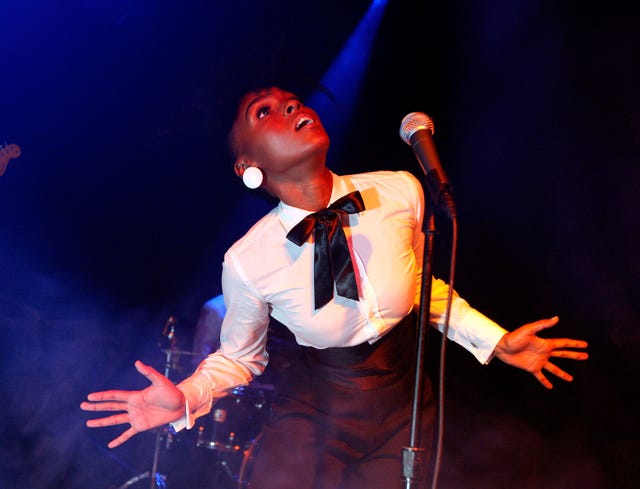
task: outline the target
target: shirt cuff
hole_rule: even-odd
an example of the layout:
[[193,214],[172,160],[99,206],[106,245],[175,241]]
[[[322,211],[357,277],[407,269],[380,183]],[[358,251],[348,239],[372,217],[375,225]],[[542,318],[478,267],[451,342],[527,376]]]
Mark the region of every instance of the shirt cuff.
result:
[[476,357],[479,362],[485,365],[489,363],[492,358],[496,346],[500,340],[508,331],[475,309],[469,308],[463,318],[461,331],[466,331],[465,337],[457,337],[451,338],[465,348]]
[[186,429],[191,429],[195,424],[196,419],[201,416],[208,413],[211,409],[212,405],[212,397],[209,388],[203,383],[187,379],[176,386],[183,392],[185,399],[185,415],[172,423],[171,426],[176,432]]

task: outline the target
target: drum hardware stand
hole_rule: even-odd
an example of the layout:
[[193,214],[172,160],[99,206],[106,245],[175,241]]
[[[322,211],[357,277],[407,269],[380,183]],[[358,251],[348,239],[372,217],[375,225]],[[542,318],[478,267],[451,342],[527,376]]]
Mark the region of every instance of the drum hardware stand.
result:
[[[168,448],[172,441],[173,436],[167,428],[158,428],[156,431],[156,437],[152,467],[151,471],[144,472],[133,477],[117,488],[124,489],[141,480],[148,478],[150,479],[150,489],[167,489],[166,480],[166,476],[158,472],[158,464],[163,431],[167,433],[166,447]],[[167,321],[161,335],[169,340],[170,348],[162,350],[166,355],[164,375],[169,379],[169,374],[172,368],[173,356],[176,351],[175,318],[171,315]]]
[[[153,461],[150,477],[151,480],[150,489],[166,489],[166,476],[158,473],[158,464],[163,431],[166,432],[166,448],[173,442],[171,432],[167,429],[157,429]],[[173,357],[177,341],[175,330],[175,318],[169,315],[161,336],[168,338],[170,347],[164,350],[165,356],[165,368],[164,373],[165,377],[169,378],[171,370],[173,366]]]
[[137,482],[141,480],[145,479],[149,477],[150,473],[151,472],[147,471],[132,478],[117,488],[120,489],[124,489]]

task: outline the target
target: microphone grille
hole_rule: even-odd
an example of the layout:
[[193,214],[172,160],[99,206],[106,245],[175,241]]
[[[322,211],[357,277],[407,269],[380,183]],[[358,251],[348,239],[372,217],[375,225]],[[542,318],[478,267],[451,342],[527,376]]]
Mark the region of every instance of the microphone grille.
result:
[[410,140],[411,136],[417,131],[423,129],[428,129],[434,135],[434,126],[433,122],[429,116],[423,113],[417,112],[413,112],[406,115],[402,120],[399,132],[401,139],[407,144],[411,145]]

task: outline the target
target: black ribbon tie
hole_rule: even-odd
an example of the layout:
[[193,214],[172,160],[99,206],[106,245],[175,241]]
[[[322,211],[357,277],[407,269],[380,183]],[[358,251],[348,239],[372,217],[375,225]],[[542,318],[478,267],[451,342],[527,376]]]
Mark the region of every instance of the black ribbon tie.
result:
[[337,295],[358,301],[358,293],[356,280],[350,252],[340,218],[342,215],[358,213],[366,209],[359,191],[354,191],[342,197],[326,208],[309,215],[292,228],[286,237],[298,246],[302,245],[314,230],[314,288],[315,310],[319,309],[328,303],[333,297],[333,286],[335,282]]

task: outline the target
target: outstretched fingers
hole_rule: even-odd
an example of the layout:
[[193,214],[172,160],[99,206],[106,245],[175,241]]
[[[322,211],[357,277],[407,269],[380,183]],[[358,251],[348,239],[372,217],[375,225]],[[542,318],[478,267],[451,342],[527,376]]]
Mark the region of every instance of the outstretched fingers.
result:
[[[108,391],[89,394],[88,399],[90,400],[81,403],[80,408],[85,411],[90,411],[94,412],[101,411],[125,411],[121,413],[90,420],[86,420],[86,426],[91,428],[109,426],[127,423],[129,422],[129,415],[127,411],[127,403],[123,396],[118,395],[113,396],[112,392],[122,392],[120,391]],[[114,397],[123,399],[119,401],[113,401]],[[108,399],[104,401],[101,399]]]
[[137,360],[134,365],[138,372],[147,378],[152,384],[156,384],[158,382],[162,382],[166,377],[152,367],[143,363],[139,360]]
[[[575,360],[585,360],[589,358],[587,352],[567,350],[554,350],[549,353],[549,357],[564,358]],[[542,368],[552,374],[564,381],[568,382],[572,382],[574,377],[553,363],[547,360]],[[561,341],[563,347],[582,348],[586,348],[586,342],[577,340],[555,340],[557,341]],[[553,386],[541,371],[539,371],[534,373],[534,375],[539,382],[548,389],[551,389]]]
[[569,382],[573,381],[573,376],[569,374],[565,371],[554,364],[548,361],[543,368],[552,374],[565,381]]
[[130,422],[130,419],[128,413],[121,413],[101,418],[93,419],[86,421],[86,426],[92,428],[100,427],[111,426],[128,423]]
[[[88,401],[96,402],[103,401],[117,401],[126,403],[130,397],[131,391],[119,390],[110,390],[106,391],[102,391],[90,393],[87,397]],[[82,403],[85,404],[90,404],[88,403]]]
[[108,448],[113,448],[117,447],[121,445],[134,436],[138,432],[134,429],[130,428],[125,431],[119,436],[108,443]]
[[538,320],[523,326],[525,328],[526,328],[531,335],[534,335],[545,329],[555,326],[559,321],[559,316],[553,316],[555,317],[544,319]]
[[588,347],[588,343],[586,341],[568,338],[553,338],[547,340],[551,345],[553,349],[560,353],[564,349],[585,349]]
[[[559,350],[553,350],[549,355],[553,357],[564,358],[575,360],[586,360],[589,356],[587,352],[561,349]],[[582,346],[567,346],[570,348],[586,348],[587,346],[585,342],[580,342],[585,344]]]
[[[567,382],[573,381],[573,377],[569,374],[560,368],[548,361],[543,367],[543,369],[563,380]],[[534,377],[547,389],[552,389],[553,387],[552,383],[550,382],[541,370],[533,373]]]
[[542,372],[543,371],[533,372],[534,377],[546,388],[548,389],[552,389],[554,387],[551,383]]

